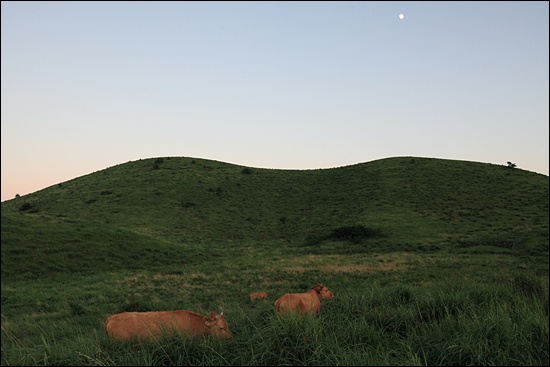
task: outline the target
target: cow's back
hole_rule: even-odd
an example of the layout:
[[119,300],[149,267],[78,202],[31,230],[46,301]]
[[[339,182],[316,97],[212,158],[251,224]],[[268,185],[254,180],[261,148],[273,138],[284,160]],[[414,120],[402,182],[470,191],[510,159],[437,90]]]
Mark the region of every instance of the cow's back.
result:
[[303,315],[309,313],[314,315],[320,313],[320,301],[318,297],[310,291],[303,293],[289,293],[285,294],[278,299],[275,303],[275,308],[279,313],[288,312],[299,312]]
[[206,335],[208,332],[202,315],[196,314],[192,312],[183,310],[175,311],[134,312],[126,312],[113,315],[107,318],[104,325],[105,330],[110,338],[115,340],[134,341],[146,341],[154,339],[158,337],[162,334],[172,334],[176,333],[184,335]]

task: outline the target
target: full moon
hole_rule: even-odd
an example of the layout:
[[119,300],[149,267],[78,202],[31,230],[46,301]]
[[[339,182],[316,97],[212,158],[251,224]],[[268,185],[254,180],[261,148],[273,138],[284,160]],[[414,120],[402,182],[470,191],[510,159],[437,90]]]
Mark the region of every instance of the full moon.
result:
[[405,16],[403,15],[405,14],[400,13],[399,15],[399,19],[403,20]]

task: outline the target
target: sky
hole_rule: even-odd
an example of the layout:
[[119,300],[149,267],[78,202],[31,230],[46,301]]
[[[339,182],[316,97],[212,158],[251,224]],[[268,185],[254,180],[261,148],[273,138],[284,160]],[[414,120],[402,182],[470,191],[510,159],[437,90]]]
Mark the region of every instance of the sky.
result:
[[506,165],[508,161],[518,164],[516,168],[549,175],[549,5],[548,1],[458,2],[314,2],[206,2],[139,2],[1,1],[1,201],[11,199],[126,162],[155,157],[188,157],[208,159],[250,167],[282,169],[313,169],[338,167],[398,156],[428,157]]

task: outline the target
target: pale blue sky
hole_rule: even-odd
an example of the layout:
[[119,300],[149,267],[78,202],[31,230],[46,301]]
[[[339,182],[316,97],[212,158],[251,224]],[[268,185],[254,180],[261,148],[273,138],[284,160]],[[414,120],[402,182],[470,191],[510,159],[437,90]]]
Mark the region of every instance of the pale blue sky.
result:
[[398,156],[415,156],[472,161],[505,165],[510,160],[520,168],[549,175],[549,2],[98,2],[1,2],[1,201],[23,195],[121,163],[153,157],[181,156],[210,159],[252,167],[288,169],[330,168]]

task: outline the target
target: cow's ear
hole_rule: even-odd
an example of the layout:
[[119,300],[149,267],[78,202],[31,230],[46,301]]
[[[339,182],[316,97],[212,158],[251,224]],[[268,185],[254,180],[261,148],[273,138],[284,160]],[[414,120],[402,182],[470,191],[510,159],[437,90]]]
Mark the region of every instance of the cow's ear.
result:
[[215,312],[212,311],[210,314],[210,320],[212,320],[212,321],[216,319],[216,315]]

